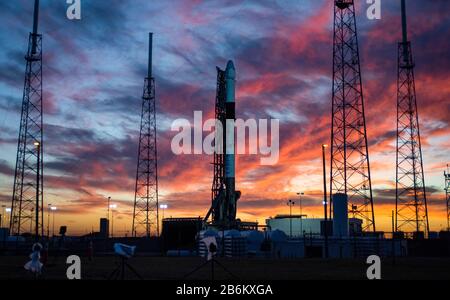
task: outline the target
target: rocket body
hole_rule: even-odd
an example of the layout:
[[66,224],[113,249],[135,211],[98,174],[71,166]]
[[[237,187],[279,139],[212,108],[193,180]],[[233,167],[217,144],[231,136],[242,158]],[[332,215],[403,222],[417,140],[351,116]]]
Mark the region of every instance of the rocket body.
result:
[[227,65],[225,73],[226,87],[226,119],[227,121],[225,127],[225,174],[226,196],[226,203],[225,208],[227,211],[226,215],[228,216],[230,222],[234,221],[236,217],[236,206],[237,198],[236,200],[235,179],[235,146],[236,142],[234,121],[236,120],[235,109],[235,89],[236,73],[234,65],[232,61],[229,61]]
[[231,129],[230,123],[236,119],[235,112],[235,69],[232,61],[229,61],[226,70],[225,74],[226,82],[226,117],[227,122],[226,131],[226,136],[225,167],[226,165],[225,172],[226,172],[225,177],[228,178],[235,178],[235,142],[234,125]]

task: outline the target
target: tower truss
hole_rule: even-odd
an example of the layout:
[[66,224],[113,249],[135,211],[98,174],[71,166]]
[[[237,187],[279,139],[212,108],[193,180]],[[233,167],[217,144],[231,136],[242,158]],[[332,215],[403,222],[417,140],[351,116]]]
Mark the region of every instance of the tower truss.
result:
[[11,235],[20,235],[24,233],[37,233],[36,239],[39,235],[44,236],[43,191],[43,121],[42,80],[42,35],[37,33],[38,27],[39,1],[35,0],[34,13],[33,32],[29,34],[28,50],[25,57],[26,67],[21,115],[16,162],[13,192],[11,209],[10,228]]
[[[221,133],[217,135],[215,141],[214,140],[216,150],[214,154],[213,161],[213,169],[214,169],[212,189],[212,196],[211,200],[214,207],[214,201],[219,198],[221,193],[224,197],[225,173],[225,151],[216,151],[219,149],[223,149],[224,145],[226,145],[224,132]],[[226,120],[226,92],[225,71],[217,67],[217,86],[216,93],[215,116],[216,120],[222,124],[222,128],[226,128],[224,127]],[[219,215],[218,206],[212,210],[212,217],[214,221]],[[218,140],[221,136],[223,140]]]
[[135,191],[135,198],[133,214],[132,233],[134,237],[141,236],[149,237],[153,235],[159,236],[159,215],[158,192],[158,177],[157,154],[157,147],[156,110],[155,81],[152,75],[152,44],[153,34],[150,32],[149,43],[149,60],[148,75],[145,81],[143,94],[139,144],[137,169]]
[[414,73],[414,63],[411,48],[411,44],[407,38],[406,10],[404,0],[402,0],[403,41],[398,44],[398,70],[397,93],[397,144],[396,167],[396,231],[429,232],[429,225],[425,182],[424,178],[423,163],[416,95]]
[[344,193],[348,195],[350,210],[355,218],[363,219],[363,230],[375,230],[375,221],[372,192],[368,147],[363,94],[357,32],[354,0],[335,0],[334,11],[334,32],[333,67],[332,127],[330,191],[332,195],[338,193]]

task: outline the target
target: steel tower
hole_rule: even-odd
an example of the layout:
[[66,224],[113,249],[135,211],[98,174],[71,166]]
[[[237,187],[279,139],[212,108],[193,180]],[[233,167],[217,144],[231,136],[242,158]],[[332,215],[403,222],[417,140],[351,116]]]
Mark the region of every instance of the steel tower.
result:
[[[225,197],[225,154],[223,150],[224,145],[226,145],[225,136],[224,132],[222,132],[222,135],[217,135],[215,141],[215,145],[216,151],[214,152],[213,165],[214,171],[213,175],[212,194],[211,202],[214,204],[214,201],[220,197]],[[226,92],[225,71],[217,67],[217,86],[216,93],[215,116],[216,120],[219,121],[223,129],[226,121]],[[218,208],[212,210],[212,216],[213,220],[217,219],[219,216]],[[222,140],[218,140],[221,136]]]
[[331,195],[338,193],[344,193],[348,195],[350,209],[354,217],[363,219],[363,230],[375,230],[375,222],[371,182],[364,104],[357,33],[354,0],[335,0],[334,11],[334,37],[333,60],[332,128],[331,159],[331,180],[330,187]]
[[39,0],[35,0],[34,6],[33,29],[29,36],[28,50],[25,57],[26,63],[26,67],[20,125],[13,192],[12,198],[10,228],[11,235],[19,235],[23,233],[31,231],[35,234],[37,238],[44,235],[43,192],[43,113],[42,90],[42,35],[38,33],[39,7]]
[[411,44],[408,40],[407,33],[407,25],[405,1],[401,0],[402,12],[402,22],[403,40],[398,45],[397,118],[397,147],[396,170],[396,231],[402,231],[429,232],[429,226],[425,183],[424,177],[418,111],[416,97],[414,73],[414,63],[411,48]]
[[450,231],[450,168],[447,164],[447,170],[448,171],[444,172],[445,180],[445,187],[446,199],[447,217],[447,230]]
[[149,40],[148,76],[145,80],[143,96],[139,144],[137,169],[135,191],[135,198],[133,215],[132,234],[135,237],[143,235],[149,237],[153,234],[159,236],[159,216],[158,193],[158,178],[157,155],[157,147],[156,112],[155,81],[152,72],[152,54],[153,34],[149,33]]

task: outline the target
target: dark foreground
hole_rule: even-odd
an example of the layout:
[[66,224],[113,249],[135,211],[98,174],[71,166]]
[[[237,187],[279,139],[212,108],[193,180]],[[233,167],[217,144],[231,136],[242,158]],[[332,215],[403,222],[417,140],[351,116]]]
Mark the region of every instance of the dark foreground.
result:
[[[232,273],[242,280],[295,280],[328,279],[334,280],[345,279],[351,279],[360,280],[367,279],[366,274],[368,266],[364,260],[322,260],[318,259],[284,260],[238,259],[233,260],[219,259],[222,264]],[[450,258],[407,258],[397,259],[394,266],[392,259],[388,258],[382,260],[382,279],[429,279],[450,280]],[[136,257],[129,260],[129,264],[146,280],[177,280],[181,279],[205,261],[199,258]],[[95,280],[107,280],[119,261],[116,257],[96,257],[91,263],[86,258],[82,258],[82,263],[81,267],[82,279]],[[27,257],[9,256],[0,256],[0,279],[32,279],[33,277],[24,270],[23,265],[28,261]],[[55,258],[51,257],[41,278],[61,280],[66,279],[67,266],[64,257]],[[209,265],[187,278],[203,280],[211,279],[211,268]],[[215,266],[215,279],[233,279],[218,266]],[[127,270],[126,269],[126,279],[139,279]]]

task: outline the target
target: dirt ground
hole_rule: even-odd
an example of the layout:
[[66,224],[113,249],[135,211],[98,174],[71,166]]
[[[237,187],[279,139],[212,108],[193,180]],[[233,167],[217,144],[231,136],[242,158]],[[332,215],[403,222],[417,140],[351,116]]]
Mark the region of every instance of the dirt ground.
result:
[[[218,259],[219,263],[223,265],[227,270],[241,280],[292,280],[329,279],[333,280],[344,279],[352,279],[359,280],[366,279],[366,273],[368,266],[364,260],[332,260],[312,259],[288,260],[238,259]],[[382,279],[429,279],[450,280],[450,258],[403,258],[397,259],[394,266],[392,259],[385,259],[382,263]],[[205,261],[198,258],[140,257],[136,257],[127,261],[143,279],[152,280],[182,279]],[[91,262],[85,258],[81,258],[82,262],[81,267],[82,279],[93,280],[107,280],[120,261],[114,257],[97,257]],[[32,279],[33,277],[24,270],[23,266],[28,261],[28,257],[10,256],[0,256],[0,279]],[[56,258],[50,257],[48,263],[43,272],[42,279],[52,279],[61,280],[66,279],[66,271],[68,266],[63,257]],[[207,265],[185,279],[206,280],[211,278],[211,266]],[[216,279],[234,279],[216,263],[214,275]],[[125,272],[125,279],[139,279],[127,268]]]

